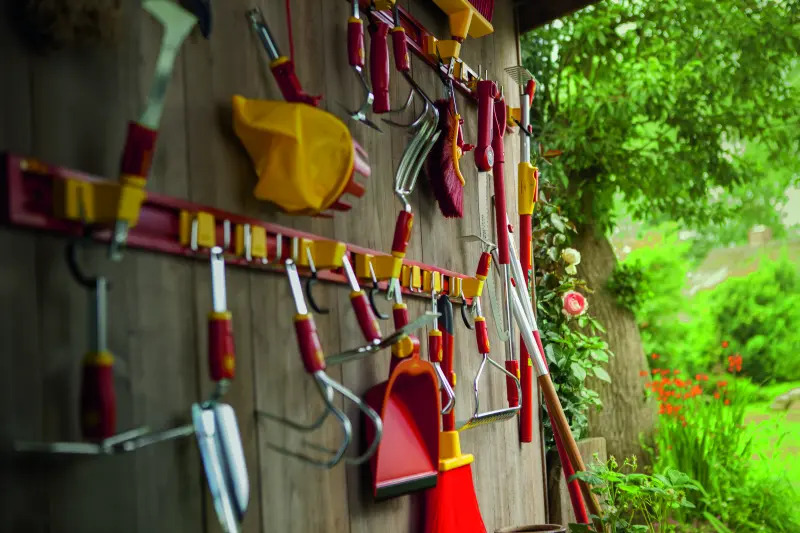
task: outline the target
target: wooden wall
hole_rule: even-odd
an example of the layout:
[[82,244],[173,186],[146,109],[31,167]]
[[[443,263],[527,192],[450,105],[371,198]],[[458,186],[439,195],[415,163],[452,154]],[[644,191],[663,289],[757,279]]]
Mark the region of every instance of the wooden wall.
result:
[[[230,0],[214,2],[215,26],[210,42],[194,34],[182,50],[168,96],[149,189],[388,252],[398,204],[392,193],[392,172],[406,141],[402,131],[387,128],[382,136],[363,126],[352,125],[355,137],[369,152],[373,170],[366,193],[351,212],[329,220],[285,216],[251,196],[254,178],[247,156],[232,133],[230,96],[280,98],[266,67],[264,52],[245,23],[244,12],[258,3],[284,49],[288,51],[283,1]],[[308,419],[322,407],[312,382],[302,371],[290,323],[293,310],[283,276],[229,269],[229,305],[234,314],[239,377],[227,398],[238,412],[252,489],[244,532],[419,532],[417,500],[406,497],[379,504],[371,503],[364,469],[342,466],[324,472],[269,450],[268,441],[299,448],[301,441],[272,422],[255,422],[255,407]],[[122,42],[116,47],[38,55],[26,49],[3,11],[0,22],[0,148],[100,175],[114,176],[127,120],[139,114],[149,85],[161,29],[135,4],[127,6]],[[4,228],[0,230],[0,431],[1,439],[62,440],[78,439],[77,402],[80,360],[88,345],[87,294],[69,276],[64,259],[64,238]],[[186,439],[111,458],[34,462],[5,457],[0,475],[0,531],[9,532],[218,532],[194,441]],[[208,263],[131,251],[121,264],[108,264],[99,249],[85,260],[87,266],[110,277],[110,346],[117,356],[118,429],[146,425],[157,429],[188,421],[190,403],[206,396],[211,388],[205,369],[205,316],[210,305]],[[487,528],[544,522],[544,493],[540,443],[519,446],[515,421],[475,429],[463,435],[462,447],[476,456],[472,471]],[[343,0],[292,0],[297,72],[309,93],[324,93],[323,107],[341,115],[337,101],[354,104],[360,92],[346,61],[345,34],[348,6]],[[476,176],[471,155],[465,158],[467,179],[466,218],[452,222],[442,219],[423,176],[412,201],[417,217],[408,257],[464,272],[473,272],[479,253],[476,245],[459,243],[458,235],[478,232]],[[516,106],[517,92],[501,70],[517,62],[517,40],[511,0],[497,0],[494,35],[466,43],[462,58],[506,83],[506,97]],[[316,319],[327,354],[356,345],[360,338],[344,288],[323,285],[319,297],[335,311]],[[461,418],[471,410],[470,383],[478,363],[473,334],[459,324],[457,329],[458,413]],[[367,361],[331,369],[331,375],[359,394],[388,375],[388,352]],[[447,35],[446,19],[431,2],[400,0],[423,23],[440,35]],[[517,136],[506,140],[509,216],[516,221]],[[414,77],[433,98],[443,94],[434,73],[414,57]],[[504,378],[498,372],[484,388],[496,406],[504,404]],[[458,102],[466,121],[466,138],[475,142],[476,108],[462,99]],[[327,426],[313,438],[332,447],[339,437],[338,427]],[[392,95],[397,103],[407,94],[408,86],[394,77]],[[493,337],[494,355],[503,361],[503,344]],[[414,299],[411,312],[423,312],[427,301]]]

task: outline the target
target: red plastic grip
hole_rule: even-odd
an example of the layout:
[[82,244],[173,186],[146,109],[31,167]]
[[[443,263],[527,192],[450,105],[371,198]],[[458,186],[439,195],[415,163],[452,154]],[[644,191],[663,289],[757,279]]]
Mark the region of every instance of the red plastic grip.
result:
[[[548,369],[547,357],[546,359],[545,351],[542,344],[540,334],[538,330],[534,330],[532,333],[536,342],[538,350],[541,355],[544,367]],[[533,357],[535,355],[530,355]]]
[[388,42],[387,37],[389,30],[389,26],[384,22],[379,20],[375,22],[374,30],[371,35],[370,50],[370,73],[372,89],[374,95],[373,112],[380,114],[390,112],[389,81],[389,65]]
[[131,121],[128,125],[126,140],[120,164],[120,171],[121,175],[129,175],[144,178],[148,177],[158,135],[158,131],[150,129],[135,122]]
[[510,264],[508,223],[504,182],[504,144],[503,135],[505,131],[506,117],[506,109],[504,100],[500,99],[494,103],[494,112],[496,123],[492,144],[494,155],[493,180],[494,184],[496,226],[497,230],[498,262],[503,265]]
[[493,159],[492,150],[492,137],[495,126],[494,111],[494,101],[497,95],[497,88],[495,82],[488,80],[482,80],[477,83],[478,101],[478,128],[477,145],[474,152],[475,162],[479,171],[486,172],[492,169],[492,163]]
[[442,345],[443,347],[442,334],[441,330],[430,330],[428,338],[428,352],[430,361],[435,362],[442,362],[443,356]]
[[405,326],[409,323],[409,317],[408,310],[406,304],[401,304],[393,306],[393,318],[395,329],[399,329]]
[[533,367],[528,353],[524,345],[521,345],[520,356],[521,361],[520,378],[522,394],[520,414],[520,442],[529,443],[533,441]]
[[404,257],[410,240],[413,226],[413,220],[414,216],[412,213],[405,211],[401,211],[397,218],[392,245],[392,254],[396,257]]
[[229,380],[235,378],[235,349],[231,317],[229,313],[211,313],[208,320],[208,357],[209,373],[211,381]]
[[[455,388],[455,376],[453,368],[454,364],[454,337],[445,331],[443,333],[443,347],[442,370],[450,383],[451,387]],[[456,423],[455,418],[455,409],[452,409],[449,413],[442,415],[442,423],[443,431],[454,431]],[[443,403],[446,403],[446,398],[443,398]]]
[[304,103],[312,106],[317,107],[321,96],[311,96],[304,92],[296,75],[293,61],[285,58],[285,60],[275,64],[271,69],[281,92],[284,98],[287,102],[298,103]]
[[569,480],[575,473],[574,469],[569,459],[560,434],[557,427],[553,426],[554,437],[560,461],[562,465],[562,471],[567,485],[573,511],[576,517],[576,522],[580,524],[587,524],[591,523],[586,509],[584,500],[577,479]]
[[474,324],[475,324],[476,341],[479,353],[483,355],[490,353],[490,345],[487,325],[484,317],[476,317]]
[[491,254],[488,252],[483,252],[480,257],[478,266],[476,272],[476,276],[480,279],[485,279],[488,275],[490,269],[491,263]]
[[[507,398],[509,407],[518,407],[520,399],[516,383],[510,376],[506,376]],[[505,367],[507,371],[515,376],[519,376],[519,362],[514,360],[507,360],[505,363]]]
[[363,22],[359,19],[348,21],[348,60],[350,65],[354,67],[364,67],[365,63],[365,52],[364,43]]
[[356,292],[352,292],[350,296],[351,304],[356,316],[359,326],[366,341],[370,343],[381,339],[382,335],[379,326],[378,322],[369,303],[368,298],[363,290]]
[[116,399],[113,378],[113,365],[98,361],[93,358],[89,358],[83,363],[80,402],[81,415],[80,420],[83,437],[88,440],[99,441],[113,436],[116,432]]
[[406,38],[406,34],[404,28],[400,27],[396,27],[391,29],[392,33],[393,52],[396,69],[401,72],[410,72],[410,60]]
[[528,97],[529,101],[529,105],[533,105],[532,104],[535,94],[536,84],[535,80],[532,79],[527,82],[524,92],[527,97]]
[[302,361],[306,372],[313,373],[321,370],[325,370],[324,354],[322,350],[315,324],[311,315],[300,315],[295,318],[295,330]]

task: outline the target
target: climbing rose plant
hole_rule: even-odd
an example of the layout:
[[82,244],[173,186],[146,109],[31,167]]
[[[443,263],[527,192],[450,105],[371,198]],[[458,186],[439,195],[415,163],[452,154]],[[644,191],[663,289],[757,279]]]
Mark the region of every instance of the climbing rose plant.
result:
[[[533,229],[534,246],[535,288],[537,300],[537,319],[550,371],[568,420],[576,439],[586,435],[588,423],[588,409],[602,407],[598,394],[587,386],[586,379],[593,376],[604,381],[610,381],[610,377],[603,366],[611,355],[607,343],[598,336],[606,330],[588,311],[592,291],[578,275],[577,267],[582,262],[580,253],[568,245],[576,232],[575,225],[566,217],[559,199],[564,194],[560,187],[549,183],[544,176],[540,185],[541,191],[534,216]],[[551,431],[546,431],[549,446],[553,446]],[[545,425],[549,426],[549,420],[545,415]]]

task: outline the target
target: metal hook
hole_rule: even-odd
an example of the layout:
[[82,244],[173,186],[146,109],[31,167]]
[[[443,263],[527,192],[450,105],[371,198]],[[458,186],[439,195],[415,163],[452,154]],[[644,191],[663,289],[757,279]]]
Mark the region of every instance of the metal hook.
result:
[[310,248],[306,248],[306,254],[309,266],[312,275],[307,279],[305,287],[305,293],[310,305],[315,312],[319,314],[326,315],[330,313],[330,309],[325,307],[320,307],[315,300],[313,293],[313,288],[318,282],[318,275],[312,255]]
[[465,298],[462,289],[460,296],[462,301],[461,310],[460,310],[463,323],[470,331],[475,329],[474,321],[471,323],[469,316],[469,311],[471,311],[474,306],[474,302],[472,306],[468,305]]
[[390,314],[382,313],[379,309],[376,302],[375,296],[380,290],[379,283],[375,274],[373,266],[370,261],[369,267],[372,280],[372,287],[369,289],[368,294],[370,305],[376,317],[382,320],[386,320],[390,318]]

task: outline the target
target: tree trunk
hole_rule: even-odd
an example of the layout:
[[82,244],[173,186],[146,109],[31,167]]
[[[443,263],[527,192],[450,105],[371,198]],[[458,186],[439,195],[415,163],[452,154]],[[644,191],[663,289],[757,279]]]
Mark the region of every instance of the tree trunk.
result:
[[614,356],[609,360],[608,369],[612,382],[608,383],[593,378],[588,385],[598,392],[603,403],[603,409],[599,412],[593,411],[589,412],[589,434],[593,437],[602,437],[606,438],[608,455],[617,457],[618,461],[635,454],[642,461],[648,462],[640,444],[640,434],[650,435],[654,427],[655,413],[651,402],[646,400],[643,387],[645,379],[640,376],[640,371],[648,370],[638,328],[633,314],[617,305],[615,298],[607,289],[607,282],[615,268],[617,260],[610,242],[594,224],[589,223],[578,227],[578,234],[574,241],[574,247],[580,251],[582,257],[577,274],[585,280],[594,293],[588,296],[589,311],[607,330],[605,337]]

